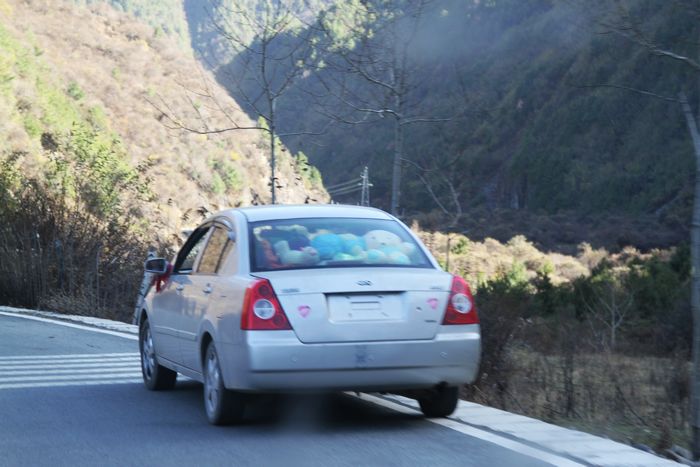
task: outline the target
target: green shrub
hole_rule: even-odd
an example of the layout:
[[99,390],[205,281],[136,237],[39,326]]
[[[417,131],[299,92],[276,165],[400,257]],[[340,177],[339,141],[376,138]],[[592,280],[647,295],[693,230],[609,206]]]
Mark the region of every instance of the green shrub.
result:
[[219,172],[214,172],[212,176],[211,188],[212,192],[218,195],[223,195],[226,191],[226,184],[218,173]]
[[75,100],[78,101],[84,98],[85,97],[85,93],[84,92],[76,82],[71,82],[68,86],[67,91],[66,91],[69,96]]
[[29,136],[33,138],[37,138],[43,131],[43,127],[41,123],[35,116],[30,114],[23,115],[23,125]]
[[467,254],[469,249],[470,243],[468,239],[464,236],[460,236],[457,242],[450,249],[451,253],[458,255],[462,255]]
[[307,188],[317,188],[322,187],[322,177],[320,171],[314,166],[310,164],[308,158],[301,150],[296,156],[294,161],[296,172],[301,176],[304,183]]
[[212,188],[215,193],[220,195],[230,191],[237,191],[241,189],[243,185],[243,180],[238,170],[235,165],[226,160],[222,160],[211,158],[209,161],[209,165],[214,172],[212,176]]
[[109,120],[103,108],[99,106],[93,106],[88,110],[88,114],[87,118],[90,123],[94,129],[99,130],[107,130],[109,127]]

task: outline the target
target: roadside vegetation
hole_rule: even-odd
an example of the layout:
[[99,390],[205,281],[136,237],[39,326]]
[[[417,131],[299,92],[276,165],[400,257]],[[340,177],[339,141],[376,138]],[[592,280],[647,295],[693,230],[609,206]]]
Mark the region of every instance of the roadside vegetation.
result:
[[441,263],[451,271],[466,276],[476,289],[475,298],[481,321],[483,342],[481,372],[475,385],[464,388],[463,395],[467,399],[563,425],[579,428],[626,442],[642,443],[661,452],[675,444],[687,447],[689,443],[689,410],[691,329],[690,300],[690,257],[688,246],[642,253],[631,246],[613,253],[581,243],[575,256],[542,252],[520,235],[503,244],[491,238],[477,243],[461,235],[418,231]]

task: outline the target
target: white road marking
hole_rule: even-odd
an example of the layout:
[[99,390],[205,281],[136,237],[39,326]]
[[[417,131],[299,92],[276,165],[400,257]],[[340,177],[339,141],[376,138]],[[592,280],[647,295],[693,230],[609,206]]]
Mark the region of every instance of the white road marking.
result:
[[0,363],[0,370],[5,369],[27,368],[42,367],[53,367],[57,368],[62,367],[68,368],[69,367],[98,367],[108,365],[112,366],[127,365],[131,365],[135,363],[140,363],[140,359],[128,359],[130,360],[107,361],[98,361],[94,360],[82,361],[72,361],[65,363],[60,363],[60,361],[53,361],[49,363],[37,361],[32,361],[29,363],[18,363],[4,364]]
[[0,362],[11,361],[42,360],[51,360],[58,359],[62,360],[73,359],[85,359],[89,358],[100,359],[109,358],[107,359],[122,358],[139,358],[140,354],[137,352],[131,352],[127,353],[114,353],[92,354],[77,354],[55,355],[34,355],[12,356],[0,356]]
[[5,384],[0,384],[0,390],[7,389],[38,388],[75,386],[94,385],[130,384],[142,383],[143,382],[141,378],[134,378],[132,379],[97,380],[88,382],[75,380],[71,381],[33,382]]
[[132,370],[127,373],[92,374],[72,375],[59,375],[37,376],[13,377],[5,377],[0,373],[0,384],[22,382],[51,381],[79,380],[83,381],[87,381],[95,379],[135,378],[141,375],[140,371],[138,372]]
[[[569,429],[520,415],[466,401],[461,400],[456,411],[447,420],[443,419],[436,423],[452,422],[502,437],[506,437],[540,450],[545,450],[556,455],[567,456],[573,460],[591,465],[607,467],[670,467],[679,465],[674,462],[634,448],[628,445],[582,432]],[[391,395],[381,398],[390,402],[396,401],[399,405],[420,411],[419,406],[415,400],[400,396]]]
[[[495,434],[475,428],[453,420],[440,418],[428,418],[427,421],[446,427],[472,437],[478,438],[511,450],[548,463],[556,466],[569,467],[580,467],[585,465],[563,457],[543,451],[513,440],[501,437]],[[416,410],[397,403],[392,402],[376,396],[362,393],[359,398],[395,411],[415,415],[421,413]],[[355,393],[346,393],[357,397]]]
[[138,353],[131,352],[123,353],[79,354],[55,355],[20,355],[0,357],[0,390],[39,387],[68,386],[104,384],[117,384],[142,382],[141,376],[140,357]]
[[106,334],[133,340],[138,340],[138,336],[130,334],[87,326],[56,320],[27,315],[0,311],[0,315],[17,318],[21,318],[54,324],[84,330]]
[[46,375],[64,375],[89,374],[112,373],[126,373],[131,372],[132,374],[135,370],[133,365],[122,368],[116,368],[112,367],[105,369],[52,369],[48,370],[44,369],[30,370],[16,370],[4,371],[0,374],[0,378],[7,376],[23,376]]

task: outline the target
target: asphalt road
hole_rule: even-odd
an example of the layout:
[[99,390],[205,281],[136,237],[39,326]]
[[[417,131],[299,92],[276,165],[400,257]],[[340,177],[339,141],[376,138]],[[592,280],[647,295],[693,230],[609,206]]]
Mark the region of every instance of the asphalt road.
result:
[[95,465],[103,466],[152,465],[262,466],[269,465],[376,466],[422,465],[471,466],[530,466],[551,465],[542,461],[427,421],[418,415],[401,413],[349,396],[341,395],[323,400],[313,397],[288,397],[260,399],[252,405],[243,424],[224,428],[209,426],[203,409],[201,385],[190,380],[180,381],[174,390],[166,392],[149,392],[140,383],[137,341],[120,337],[20,318],[0,316],[0,466]]

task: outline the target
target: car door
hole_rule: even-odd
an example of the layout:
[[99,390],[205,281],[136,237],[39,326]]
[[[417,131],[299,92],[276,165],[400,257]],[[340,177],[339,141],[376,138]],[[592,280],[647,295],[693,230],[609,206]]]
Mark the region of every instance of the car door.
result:
[[196,371],[201,371],[200,364],[198,340],[199,331],[203,320],[208,311],[211,301],[226,300],[221,281],[220,273],[234,245],[232,232],[231,228],[217,221],[212,227],[207,241],[195,270],[190,276],[190,292],[188,296],[191,300],[193,306],[183,309],[180,342],[184,365]]
[[188,296],[192,289],[190,277],[203,246],[210,226],[205,226],[197,229],[192,233],[177,255],[170,278],[164,285],[163,289],[155,294],[153,301],[152,320],[158,355],[173,362],[182,364],[182,356],[180,342],[180,335],[182,327],[182,317],[183,311],[193,306],[192,298]]

